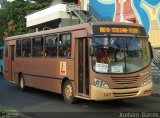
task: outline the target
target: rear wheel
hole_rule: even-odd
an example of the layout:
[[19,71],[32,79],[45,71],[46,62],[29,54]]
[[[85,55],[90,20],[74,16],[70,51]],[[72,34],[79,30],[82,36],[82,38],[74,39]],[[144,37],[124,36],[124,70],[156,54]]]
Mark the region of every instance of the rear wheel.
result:
[[64,99],[67,104],[71,104],[75,102],[76,100],[74,97],[73,93],[74,93],[72,84],[71,83],[68,79],[64,84],[63,89],[63,95]]
[[24,78],[21,74],[19,82],[19,86],[22,91],[25,91],[27,87],[26,88]]

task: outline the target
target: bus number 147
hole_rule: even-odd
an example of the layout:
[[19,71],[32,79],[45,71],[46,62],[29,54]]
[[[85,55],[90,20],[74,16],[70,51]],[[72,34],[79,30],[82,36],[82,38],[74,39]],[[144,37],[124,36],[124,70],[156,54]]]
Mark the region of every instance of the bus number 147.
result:
[[108,97],[112,94],[110,93],[104,93],[104,96],[108,96]]

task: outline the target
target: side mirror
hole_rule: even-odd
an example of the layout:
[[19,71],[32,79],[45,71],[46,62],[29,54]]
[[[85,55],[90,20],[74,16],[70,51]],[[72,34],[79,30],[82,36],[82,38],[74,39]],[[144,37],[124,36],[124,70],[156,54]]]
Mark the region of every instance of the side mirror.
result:
[[150,53],[151,59],[155,58],[154,57],[151,44],[149,41]]
[[94,46],[92,45],[90,46],[88,51],[90,56],[93,56],[94,54]]

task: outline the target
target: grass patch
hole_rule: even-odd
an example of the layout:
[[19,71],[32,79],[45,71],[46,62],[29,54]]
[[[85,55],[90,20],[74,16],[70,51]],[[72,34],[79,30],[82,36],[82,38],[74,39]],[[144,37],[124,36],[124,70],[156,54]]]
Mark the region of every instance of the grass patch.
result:
[[18,118],[18,112],[12,110],[8,110],[5,108],[0,108],[0,118]]

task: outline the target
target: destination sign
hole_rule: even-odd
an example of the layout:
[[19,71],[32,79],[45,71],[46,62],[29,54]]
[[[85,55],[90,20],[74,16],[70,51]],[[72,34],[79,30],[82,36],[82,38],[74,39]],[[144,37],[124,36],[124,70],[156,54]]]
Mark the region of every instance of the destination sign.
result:
[[129,33],[138,34],[139,33],[139,29],[137,28],[118,28],[114,27],[116,28],[104,27],[99,27],[99,32],[102,33],[110,33],[108,32],[117,33]]
[[98,25],[94,25],[93,27],[93,31],[95,35],[110,34],[139,34],[140,35],[141,34],[146,35],[145,30],[143,27],[127,26],[122,26],[124,25],[120,26],[117,25],[117,26],[112,25],[114,26],[108,25],[110,26]]

